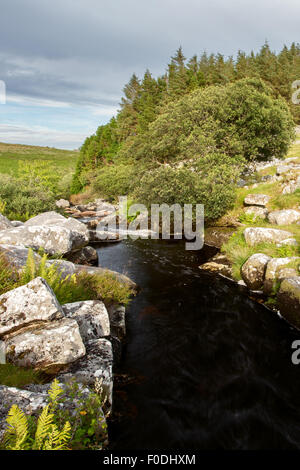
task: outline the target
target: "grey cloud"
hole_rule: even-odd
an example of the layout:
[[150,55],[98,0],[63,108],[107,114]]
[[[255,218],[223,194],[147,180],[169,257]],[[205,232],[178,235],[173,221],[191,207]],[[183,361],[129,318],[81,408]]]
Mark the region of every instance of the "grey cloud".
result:
[[122,88],[134,71],[141,75],[147,67],[156,74],[162,73],[170,57],[181,43],[186,56],[191,56],[195,53],[209,52],[221,52],[227,55],[235,54],[239,48],[245,50],[257,49],[267,38],[274,49],[280,49],[283,44],[298,40],[299,0],[226,0],[150,0],[116,0],[112,1],[94,0],[42,0],[11,0],[2,2],[0,20],[0,78],[7,82],[8,91],[13,93],[80,104],[86,104],[98,107],[102,104],[115,106],[120,99]]

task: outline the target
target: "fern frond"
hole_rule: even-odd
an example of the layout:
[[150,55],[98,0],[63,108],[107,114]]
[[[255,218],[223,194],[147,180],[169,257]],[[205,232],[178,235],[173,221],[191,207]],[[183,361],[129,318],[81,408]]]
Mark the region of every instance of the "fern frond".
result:
[[59,397],[64,391],[62,387],[60,385],[57,379],[54,379],[48,391],[48,394],[52,403],[55,405]]
[[53,423],[54,415],[50,413],[49,412],[50,405],[46,405],[43,409],[41,414],[38,419],[36,432],[35,435],[34,449],[37,450],[42,450],[44,442],[46,438],[51,431]]
[[47,254],[45,254],[43,255],[38,268],[38,276],[39,276],[46,279],[47,275],[47,270],[50,269],[46,267],[46,263],[48,258],[47,259]]
[[34,253],[32,249],[33,248],[29,248],[28,253],[28,255],[25,268],[22,275],[22,281],[23,283],[27,283],[34,279],[36,276],[37,269],[36,266],[34,257]]
[[51,431],[47,437],[47,438],[44,444],[43,450],[67,450],[67,442],[70,440],[71,436],[71,426],[69,422],[67,421],[64,426],[62,430],[63,431],[59,431],[56,425],[52,425]]
[[10,410],[6,419],[8,427],[5,433],[4,439],[6,446],[9,450],[25,450],[27,446],[26,445],[26,441],[28,437],[28,422],[25,414],[17,405],[13,405]]

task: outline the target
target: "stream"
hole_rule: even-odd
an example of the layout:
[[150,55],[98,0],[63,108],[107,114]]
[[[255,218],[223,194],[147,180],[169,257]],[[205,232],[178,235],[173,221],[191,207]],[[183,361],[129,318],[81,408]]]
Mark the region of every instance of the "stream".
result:
[[201,262],[202,252],[185,251],[183,243],[146,240],[128,241],[103,245],[98,249],[99,265],[126,274],[140,286],[141,290],[127,308],[127,332],[122,361],[115,369],[114,411],[109,428],[111,447],[118,450],[183,449],[187,450],[224,449],[300,449],[300,367],[292,364],[292,342],[300,337],[300,333],[292,329],[274,313],[250,299],[234,283],[199,271],[198,267]]

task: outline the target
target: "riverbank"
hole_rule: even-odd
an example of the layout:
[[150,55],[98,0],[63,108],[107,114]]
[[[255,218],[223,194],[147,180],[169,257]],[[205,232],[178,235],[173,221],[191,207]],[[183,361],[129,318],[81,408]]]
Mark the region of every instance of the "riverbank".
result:
[[[0,415],[0,438],[4,435],[8,425],[7,415],[12,405],[18,406],[21,412],[35,420],[46,406],[51,384],[55,377],[64,399],[59,403],[63,414],[59,419],[58,425],[64,425],[66,420],[70,420],[72,432],[70,436],[72,449],[103,449],[108,443],[106,419],[111,411],[113,400],[113,368],[120,359],[122,344],[126,332],[125,309],[130,297],[137,289],[136,284],[123,274],[91,265],[98,257],[96,250],[87,244],[91,241],[87,226],[73,218],[68,219],[55,212],[48,212],[34,217],[26,222],[13,223],[4,216],[0,216],[0,324],[0,394],[1,398]],[[76,264],[67,259],[80,260],[83,264]]]
[[248,177],[253,184],[247,185],[245,180],[239,183],[243,186],[238,191],[237,199],[234,208],[223,217],[216,225],[207,230],[207,242],[217,247],[221,252],[207,262],[201,265],[200,269],[227,277],[248,289],[248,293],[279,313],[290,323],[295,327],[300,328],[300,279],[299,275],[300,259],[299,247],[300,243],[300,143],[296,140],[285,160],[254,164]]

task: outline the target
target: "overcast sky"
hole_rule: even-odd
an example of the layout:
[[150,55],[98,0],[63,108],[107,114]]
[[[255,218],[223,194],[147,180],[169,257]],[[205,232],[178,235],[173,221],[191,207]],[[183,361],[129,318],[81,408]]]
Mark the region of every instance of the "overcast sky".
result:
[[124,85],[134,72],[141,76],[147,67],[155,75],[163,73],[170,57],[181,44],[187,57],[204,52],[220,52],[227,56],[236,54],[237,50],[257,51],[267,38],[272,49],[280,50],[284,43],[299,42],[300,1],[294,0],[106,0],[2,0],[0,14],[0,80],[5,81],[7,89],[7,103],[0,105],[0,141],[53,146],[61,148],[78,148],[86,136],[94,132],[99,124],[105,123],[116,113]]

